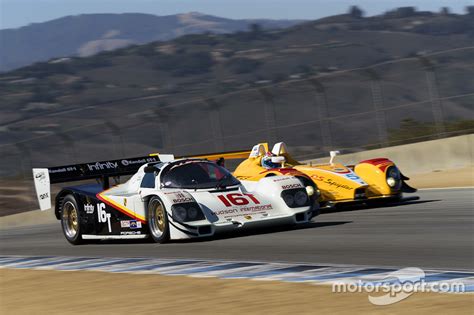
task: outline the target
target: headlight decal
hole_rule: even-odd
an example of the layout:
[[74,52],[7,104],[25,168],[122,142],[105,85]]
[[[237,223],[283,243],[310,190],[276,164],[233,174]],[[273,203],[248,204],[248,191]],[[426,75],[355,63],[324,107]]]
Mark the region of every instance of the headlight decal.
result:
[[295,204],[298,206],[303,206],[307,203],[308,197],[306,192],[304,191],[297,191],[295,194],[294,198],[295,200]]
[[305,188],[300,188],[296,189],[290,189],[282,191],[281,196],[284,201],[288,207],[293,208],[308,206],[309,204],[310,198],[309,198]]
[[201,220],[206,219],[201,209],[197,203],[192,202],[190,203],[184,203],[176,204],[171,207],[172,216],[173,220],[180,222],[188,222]]

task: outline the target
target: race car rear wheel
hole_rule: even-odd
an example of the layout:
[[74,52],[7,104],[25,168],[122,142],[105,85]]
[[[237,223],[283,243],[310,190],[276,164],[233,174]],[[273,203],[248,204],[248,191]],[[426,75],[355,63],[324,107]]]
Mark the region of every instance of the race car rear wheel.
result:
[[148,223],[150,234],[154,242],[163,243],[169,240],[169,226],[166,209],[163,203],[159,197],[155,196],[149,200],[148,205],[147,211],[148,217]]
[[73,195],[68,195],[62,200],[61,213],[61,219],[62,229],[67,241],[74,245],[77,245],[83,242],[80,223],[80,216],[76,200]]

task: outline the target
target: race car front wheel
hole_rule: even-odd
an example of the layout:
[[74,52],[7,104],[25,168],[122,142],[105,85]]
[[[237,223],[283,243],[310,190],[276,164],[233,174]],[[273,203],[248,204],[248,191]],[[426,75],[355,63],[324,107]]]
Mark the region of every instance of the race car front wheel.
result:
[[83,242],[80,223],[80,216],[76,200],[72,195],[68,195],[62,200],[61,215],[61,219],[62,229],[65,236],[68,241],[73,245],[77,245]]
[[169,226],[166,209],[163,203],[159,197],[154,196],[149,200],[147,209],[148,219],[148,223],[150,234],[154,242],[163,243],[169,240]]

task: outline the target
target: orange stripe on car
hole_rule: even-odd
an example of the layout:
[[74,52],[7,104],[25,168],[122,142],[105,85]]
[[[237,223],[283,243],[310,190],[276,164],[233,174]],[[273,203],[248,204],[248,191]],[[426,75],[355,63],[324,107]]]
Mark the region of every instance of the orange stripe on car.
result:
[[103,191],[103,192],[97,194],[96,197],[108,205],[121,212],[144,223],[146,223],[147,222],[145,218],[145,217],[138,215],[132,210],[127,208],[113,200],[102,194],[107,191]]

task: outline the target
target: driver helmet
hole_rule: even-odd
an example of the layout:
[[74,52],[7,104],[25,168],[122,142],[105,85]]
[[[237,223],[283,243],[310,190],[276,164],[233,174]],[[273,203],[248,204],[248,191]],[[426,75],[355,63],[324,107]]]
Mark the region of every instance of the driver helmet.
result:
[[281,165],[272,162],[272,157],[275,156],[275,155],[271,152],[270,151],[266,153],[264,157],[263,155],[261,162],[262,166],[268,169],[275,168],[277,168]]

